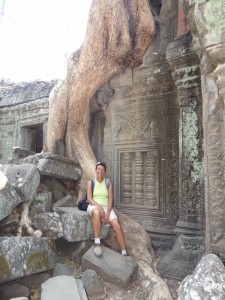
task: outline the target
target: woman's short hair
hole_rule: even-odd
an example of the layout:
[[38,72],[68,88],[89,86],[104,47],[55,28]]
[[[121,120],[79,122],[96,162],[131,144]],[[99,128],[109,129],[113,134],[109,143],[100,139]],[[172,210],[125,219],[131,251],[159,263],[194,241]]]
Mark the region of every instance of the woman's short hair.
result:
[[105,169],[106,171],[106,164],[103,162],[97,162],[96,166],[96,170],[98,166],[103,166]]

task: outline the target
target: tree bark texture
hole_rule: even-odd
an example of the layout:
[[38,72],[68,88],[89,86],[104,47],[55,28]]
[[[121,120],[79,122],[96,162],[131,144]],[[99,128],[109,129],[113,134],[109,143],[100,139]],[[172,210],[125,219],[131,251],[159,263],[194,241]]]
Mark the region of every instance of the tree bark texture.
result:
[[99,87],[105,83],[114,75],[125,70],[128,67],[134,67],[139,66],[142,62],[143,56],[151,42],[154,35],[154,21],[149,4],[147,0],[93,0],[90,10],[85,39],[81,48],[72,54],[68,61],[68,66],[66,79],[55,88],[50,97],[50,104],[47,142],[43,150],[46,151],[64,155],[74,160],[78,160],[85,175],[88,179],[94,177],[94,172],[96,159],[90,144],[88,133],[90,109],[90,103]]

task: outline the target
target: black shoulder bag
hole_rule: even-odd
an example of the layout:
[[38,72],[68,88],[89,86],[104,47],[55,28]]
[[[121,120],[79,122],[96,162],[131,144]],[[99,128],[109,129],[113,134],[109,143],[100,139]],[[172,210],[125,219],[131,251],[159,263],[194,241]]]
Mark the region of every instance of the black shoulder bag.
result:
[[[87,200],[87,193],[84,198],[78,202],[78,209],[83,211],[87,211],[88,206],[89,204]],[[94,183],[92,178],[91,182],[92,186],[92,195],[93,193]]]

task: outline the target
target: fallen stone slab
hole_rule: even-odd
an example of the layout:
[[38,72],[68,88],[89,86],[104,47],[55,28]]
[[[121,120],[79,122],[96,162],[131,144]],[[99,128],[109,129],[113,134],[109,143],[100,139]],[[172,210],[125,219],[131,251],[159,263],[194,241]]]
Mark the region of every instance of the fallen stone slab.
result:
[[73,207],[75,206],[75,202],[72,197],[71,195],[68,195],[59,200],[55,203],[52,205],[52,209],[54,212],[55,208],[60,207]]
[[38,192],[35,196],[30,206],[30,213],[34,215],[41,214],[39,213],[51,212],[52,210],[52,192],[50,191],[45,191],[41,192]]
[[39,173],[37,169],[34,165],[30,164],[18,165],[10,165],[4,164],[6,165],[0,165],[0,171],[2,171],[8,179],[10,183],[15,189],[17,193],[21,196],[23,201],[28,201],[33,199],[37,192],[37,189],[40,183],[40,177]]
[[[70,242],[87,241],[94,238],[93,235],[91,220],[89,215],[85,212],[81,211],[76,207],[57,207],[55,212],[46,213],[40,214],[34,217],[32,225],[33,225],[35,229],[38,229],[42,231],[44,236],[49,237],[56,239],[62,237],[66,240]],[[100,236],[102,239],[106,238],[109,230],[109,226],[102,225],[101,230]]]
[[203,299],[225,299],[225,291],[224,287],[225,277],[225,268],[221,260],[215,254],[209,254],[201,259],[192,275],[187,276],[181,283],[178,292],[178,300],[186,300],[186,299],[190,300]]
[[69,195],[71,196],[69,191],[63,183],[63,182],[56,178],[52,177],[44,177],[42,180],[42,184],[50,191],[52,192],[52,197],[53,203],[54,203],[63,198]]
[[31,296],[30,295],[30,293],[29,288],[26,287],[20,284],[16,283],[11,285],[6,284],[2,284],[0,287],[0,298],[1,300],[22,299],[28,299],[27,297]]
[[78,163],[71,160],[65,157],[58,155],[45,152],[47,153],[37,153],[31,156],[29,156],[19,161],[21,162],[19,163],[26,164],[28,163],[36,165],[41,175],[51,176],[54,177],[62,179],[69,179],[76,180],[80,179],[81,173],[81,169]]
[[[88,300],[87,296],[83,283],[81,279],[76,279],[77,289],[78,287],[79,295],[81,300]],[[89,300],[91,300],[90,298]]]
[[82,277],[82,281],[87,294],[88,298],[92,299],[92,297],[95,297],[95,299],[104,299],[106,296],[104,286],[101,280],[95,271],[87,269],[88,270],[85,270]]
[[17,147],[13,147],[9,150],[11,150],[9,154],[9,157],[7,161],[8,164],[18,164],[19,160],[31,155],[33,155],[36,153],[34,152],[23,148]]
[[44,283],[42,284],[41,289],[41,300],[63,300],[61,299],[70,300],[75,300],[73,299],[80,300],[86,300],[88,299],[81,298],[75,278],[71,276],[61,275],[63,276],[59,276],[53,277],[48,280]]
[[34,274],[53,269],[56,263],[57,257],[56,249],[54,241],[47,238],[25,237],[0,237],[0,283],[23,277],[27,275]]
[[22,202],[22,200],[12,185],[11,185],[8,181],[3,189],[0,189],[0,221],[11,214],[14,209]]
[[98,275],[104,280],[117,284],[121,286],[126,286],[131,280],[135,273],[137,269],[137,264],[129,257],[125,257],[118,253],[106,247],[102,246],[103,254],[102,258],[97,258],[94,254],[94,246],[92,246],[84,255],[81,260],[81,267],[82,271],[89,269],[95,270]]
[[52,276],[54,277],[57,276],[65,275],[70,276],[74,276],[75,274],[75,268],[72,266],[64,264],[58,263],[57,264],[54,269],[53,272]]
[[[81,211],[76,207],[59,207],[55,210],[60,214],[63,227],[64,231],[63,232],[63,238],[70,242],[81,241],[87,241],[94,238],[92,228],[91,219],[87,212],[85,211]],[[101,228],[100,237],[104,240],[107,236],[109,231],[109,227],[102,224]]]
[[57,239],[61,237],[63,237],[63,226],[60,215],[58,213],[54,212],[51,212],[47,213],[42,213],[35,216],[32,221],[32,226],[33,226],[35,230],[40,230],[43,234],[43,236],[53,239]]

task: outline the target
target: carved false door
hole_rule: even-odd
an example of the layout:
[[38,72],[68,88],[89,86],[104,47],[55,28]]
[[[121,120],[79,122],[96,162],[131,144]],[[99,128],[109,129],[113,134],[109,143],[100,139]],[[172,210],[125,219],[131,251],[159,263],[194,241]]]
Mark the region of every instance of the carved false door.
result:
[[115,172],[114,183],[116,187],[114,191],[117,209],[127,214],[141,223],[144,219],[148,221],[151,216],[162,218],[165,217],[166,211],[166,168],[167,156],[166,152],[167,146],[167,136],[166,131],[168,119],[166,116],[162,118],[156,115],[153,107],[150,108],[149,103],[146,103],[146,106],[137,106],[134,115],[132,112],[122,116],[117,115],[118,119],[117,125],[118,131],[117,137],[118,141],[114,145],[114,168]]
[[118,173],[120,177],[116,179],[118,183],[117,186],[117,193],[116,197],[117,201],[117,206],[123,213],[123,211],[135,218],[140,218],[152,215],[159,216],[163,216],[165,212],[164,210],[165,190],[162,188],[165,187],[165,151],[164,147],[156,144],[152,145],[144,143],[138,143],[135,145],[129,142],[126,146],[118,144],[116,146],[117,175]]

